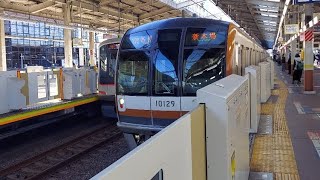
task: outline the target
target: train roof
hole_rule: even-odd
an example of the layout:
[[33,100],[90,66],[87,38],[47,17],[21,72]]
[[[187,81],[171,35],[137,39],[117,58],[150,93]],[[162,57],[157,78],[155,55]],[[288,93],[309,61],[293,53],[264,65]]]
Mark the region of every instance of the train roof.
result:
[[121,42],[121,38],[111,38],[113,39],[108,39],[101,42],[99,45],[100,46],[107,44],[121,43],[119,42]]
[[229,22],[224,21],[220,20],[217,20],[205,18],[196,18],[192,17],[194,18],[173,18],[160,20],[151,22],[128,30],[127,33],[133,33],[142,31],[147,30],[154,29],[169,28],[188,27],[193,27],[191,26],[200,27],[209,27],[215,25],[223,25],[227,26],[231,23]]

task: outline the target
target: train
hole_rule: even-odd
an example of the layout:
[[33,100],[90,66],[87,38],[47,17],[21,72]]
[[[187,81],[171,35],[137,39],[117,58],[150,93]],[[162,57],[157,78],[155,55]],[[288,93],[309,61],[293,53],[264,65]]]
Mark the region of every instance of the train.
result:
[[219,20],[200,18],[170,18],[149,23],[127,30],[122,39],[120,45],[117,58],[116,83],[116,106],[118,118],[118,126],[123,132],[131,147],[138,145],[176,120],[197,106],[196,93],[197,90],[231,74],[245,75],[245,67],[252,65],[257,65],[267,54],[263,47],[241,29],[237,27],[232,23]]
[[101,108],[102,112],[105,117],[109,117],[116,118],[117,116],[116,114],[114,101],[115,95],[115,82],[116,60],[120,42],[122,38],[113,38],[111,39],[105,40],[99,44],[98,49],[98,55],[99,59],[98,66],[99,71],[98,76],[98,91],[100,95],[101,103]]

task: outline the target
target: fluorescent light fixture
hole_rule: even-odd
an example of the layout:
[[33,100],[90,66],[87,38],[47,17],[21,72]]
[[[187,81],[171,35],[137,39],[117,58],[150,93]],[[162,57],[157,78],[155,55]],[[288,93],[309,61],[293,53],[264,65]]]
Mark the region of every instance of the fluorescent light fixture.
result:
[[[282,30],[282,25],[285,15],[286,15],[288,6],[290,2],[290,0],[286,0],[285,3],[284,10],[283,8],[283,13],[280,20],[278,30],[277,36],[275,40],[273,48],[275,48],[276,45],[280,34],[281,28]],[[279,1],[281,0],[277,1],[276,2],[281,2]],[[274,2],[276,1],[272,1]]]

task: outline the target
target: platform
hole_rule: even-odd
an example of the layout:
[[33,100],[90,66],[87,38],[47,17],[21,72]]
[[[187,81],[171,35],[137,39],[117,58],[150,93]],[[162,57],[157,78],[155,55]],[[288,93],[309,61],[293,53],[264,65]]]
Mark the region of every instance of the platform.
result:
[[63,100],[63,101],[58,99],[41,102],[27,107],[18,111],[16,111],[0,115],[0,126],[5,125],[23,120],[46,114],[63,110],[86,104],[100,100],[98,99],[100,98],[96,95],[89,95],[87,96],[80,97],[72,100]]
[[255,140],[253,156],[251,163],[251,171],[258,171],[273,172],[276,180],[280,179],[297,180],[295,179],[308,180],[318,179],[320,175],[319,169],[320,165],[320,107],[319,103],[320,99],[320,76],[319,78],[320,69],[315,69],[314,74],[315,79],[314,83],[316,94],[312,95],[305,94],[303,88],[303,77],[302,80],[302,84],[292,84],[292,77],[285,72],[281,71],[281,67],[277,65],[276,69],[278,79],[276,80],[277,84],[272,94],[279,99],[275,102],[269,102],[261,106],[264,114],[272,114],[274,118],[273,129],[273,135],[266,135],[262,136],[258,135]]
[[320,103],[320,69],[315,69],[314,74],[314,85],[316,94],[312,95],[308,95],[304,94],[303,88],[303,84],[299,85],[291,85],[291,77],[285,73],[281,73],[279,70],[279,79],[283,80],[288,88],[288,98],[286,104],[285,112],[288,126],[291,137],[292,142],[298,168],[300,179],[319,179],[320,173],[319,169],[320,165],[320,146],[319,142],[320,138]]

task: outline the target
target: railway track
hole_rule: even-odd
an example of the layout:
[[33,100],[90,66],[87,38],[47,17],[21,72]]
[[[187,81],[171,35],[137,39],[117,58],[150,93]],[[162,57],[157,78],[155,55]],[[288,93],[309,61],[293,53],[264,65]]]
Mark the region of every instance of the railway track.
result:
[[103,145],[119,138],[122,134],[115,124],[108,125],[93,131],[85,135],[79,137],[66,143],[49,150],[31,158],[25,160],[19,163],[15,164],[0,171],[0,180],[18,180],[22,179],[26,180],[33,179],[37,179],[45,175],[50,173],[59,168],[64,166],[72,161],[73,161],[85,154]]

